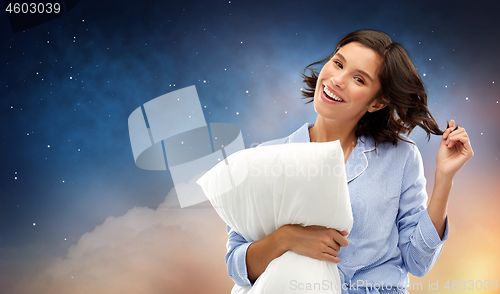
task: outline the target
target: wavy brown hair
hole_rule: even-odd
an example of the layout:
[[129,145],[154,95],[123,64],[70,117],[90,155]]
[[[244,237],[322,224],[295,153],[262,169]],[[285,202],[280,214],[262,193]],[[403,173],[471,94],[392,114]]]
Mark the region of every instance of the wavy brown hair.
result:
[[[405,49],[399,43],[393,43],[390,37],[382,32],[371,30],[361,30],[349,34],[340,41],[332,55],[320,61],[308,65],[302,75],[304,81],[306,85],[302,91],[303,99],[310,99],[307,103],[313,102],[316,85],[319,73],[310,67],[327,62],[343,46],[352,42],[357,42],[377,52],[382,59],[382,62],[378,77],[382,86],[374,98],[386,106],[378,111],[365,113],[358,123],[358,127],[355,132],[355,136],[368,135],[373,137],[376,143],[390,142],[397,146],[398,140],[409,141],[401,136],[405,133],[407,137],[416,126],[420,126],[427,134],[428,141],[431,134],[442,135],[443,133],[429,111],[427,105],[427,95],[422,81]],[[310,71],[310,76],[305,74],[306,69]]]

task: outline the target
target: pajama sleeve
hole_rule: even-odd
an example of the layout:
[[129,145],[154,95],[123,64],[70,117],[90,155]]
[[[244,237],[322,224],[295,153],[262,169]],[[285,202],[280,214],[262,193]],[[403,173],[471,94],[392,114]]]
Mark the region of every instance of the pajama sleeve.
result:
[[399,245],[404,263],[408,271],[412,274],[419,277],[423,276],[430,270],[437,260],[442,250],[443,244],[448,238],[448,218],[446,218],[445,230],[443,239],[440,238],[429,216],[426,206],[427,199],[426,186],[426,180],[424,176],[422,159],[419,151],[416,146],[412,146],[412,150],[409,154],[404,168],[404,172],[401,187],[401,193],[397,224],[399,232]]
[[238,234],[227,225],[228,240],[227,245],[227,252],[225,258],[229,275],[236,285],[241,286],[247,286],[252,284],[248,278],[246,262],[246,255],[248,247],[252,242],[247,242],[243,237]]

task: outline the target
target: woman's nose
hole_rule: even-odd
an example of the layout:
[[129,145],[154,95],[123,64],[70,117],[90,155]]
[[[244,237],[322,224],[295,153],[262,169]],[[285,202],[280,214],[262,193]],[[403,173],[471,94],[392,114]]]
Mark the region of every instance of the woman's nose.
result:
[[331,77],[330,79],[333,83],[334,86],[339,88],[342,89],[344,88],[344,84],[343,80],[341,76],[337,76],[335,77]]

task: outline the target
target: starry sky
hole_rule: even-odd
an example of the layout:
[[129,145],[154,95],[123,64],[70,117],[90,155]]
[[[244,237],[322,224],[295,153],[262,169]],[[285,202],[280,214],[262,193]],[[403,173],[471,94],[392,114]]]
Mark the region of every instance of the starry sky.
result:
[[[176,196],[169,171],[142,171],[134,163],[127,126],[128,116],[138,107],[156,97],[195,84],[207,123],[232,123],[240,128],[247,148],[268,140],[287,136],[306,122],[315,122],[314,108],[301,99],[301,74],[306,66],[331,54],[337,42],[348,33],[360,29],[382,30],[407,49],[428,90],[430,110],[442,129],[451,118],[467,130],[476,155],[456,177],[449,206],[450,236],[439,261],[427,276],[411,280],[423,282],[424,294],[429,282],[453,280],[500,280],[500,255],[496,249],[500,236],[499,197],[500,91],[500,23],[496,14],[499,7],[495,1],[477,1],[469,6],[453,1],[323,1],[105,1],[83,0],[67,13],[51,21],[23,31],[11,33],[6,13],[0,16],[1,47],[0,112],[1,125],[0,206],[0,288],[5,293],[63,293],[160,293],[228,293],[233,284],[225,272],[224,258],[226,237],[224,224],[206,203],[190,209],[175,209],[165,204]],[[427,142],[424,133],[416,129],[410,136],[417,144],[423,156],[429,192],[432,188],[438,137]],[[201,290],[189,282],[194,275],[205,284]]]

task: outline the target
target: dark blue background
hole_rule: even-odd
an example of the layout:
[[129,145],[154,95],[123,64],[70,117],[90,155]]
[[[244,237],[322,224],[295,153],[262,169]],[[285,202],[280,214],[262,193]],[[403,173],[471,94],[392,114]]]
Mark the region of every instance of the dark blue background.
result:
[[[241,128],[246,146],[287,135],[307,121],[315,122],[315,111],[300,98],[301,73],[306,65],[328,56],[343,35],[355,30],[368,28],[384,31],[408,50],[429,91],[429,107],[443,129],[447,119],[454,118],[467,127],[477,154],[472,165],[498,175],[497,150],[491,147],[499,144],[499,106],[498,102],[500,31],[496,1],[479,1],[466,5],[459,1],[172,1],[88,1],[79,1],[74,9],[50,22],[18,33],[9,32],[6,14],[2,15],[0,101],[1,135],[0,200],[0,271],[11,267],[19,260],[49,256],[64,256],[69,246],[109,216],[118,216],[135,206],[157,207],[173,185],[169,173],[140,170],[135,166],[128,136],[127,120],[130,113],[144,103],[163,94],[196,84],[207,122],[231,122]],[[424,143],[424,136],[416,132],[414,140]],[[423,155],[427,152],[425,143],[421,148]]]

